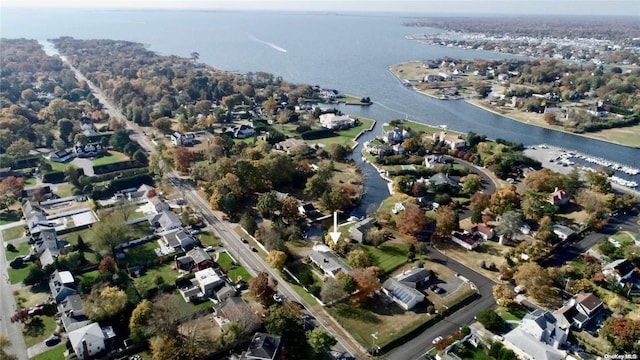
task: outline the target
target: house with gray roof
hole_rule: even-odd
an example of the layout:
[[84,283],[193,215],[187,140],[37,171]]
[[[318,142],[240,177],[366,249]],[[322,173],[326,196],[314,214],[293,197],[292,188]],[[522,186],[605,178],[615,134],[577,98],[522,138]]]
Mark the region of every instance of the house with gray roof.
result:
[[227,329],[230,323],[235,322],[239,323],[245,331],[247,333],[251,333],[259,329],[261,325],[260,320],[256,314],[252,309],[245,301],[242,297],[230,297],[215,305],[214,306],[215,320],[223,331]]
[[313,250],[309,257],[314,264],[323,271],[324,274],[333,278],[340,272],[347,274],[351,271],[351,268],[335,255],[328,246],[321,244],[313,245]]
[[602,271],[604,275],[608,278],[613,279],[618,286],[623,286],[624,284],[633,280],[635,269],[634,265],[627,259],[618,259],[602,267]]
[[167,247],[176,250],[181,250],[187,251],[191,249],[197,245],[197,240],[190,234],[181,228],[179,229],[175,229],[164,233],[163,238]]
[[247,350],[241,357],[242,360],[274,360],[278,355],[281,345],[281,338],[282,337],[260,332],[255,333]]
[[458,187],[459,183],[456,181],[450,178],[448,174],[442,173],[437,173],[429,178],[428,183],[434,185],[434,186],[447,185],[454,187]]
[[159,213],[148,218],[151,225],[155,227],[156,229],[164,232],[180,228],[182,224],[180,220],[176,214],[172,211],[168,210],[164,210]]
[[355,224],[349,229],[349,233],[352,238],[353,239],[361,243],[362,243],[369,231],[375,224],[375,219],[367,217]]
[[68,333],[72,331],[83,327],[87,325],[91,322],[85,314],[81,297],[76,294],[69,296],[58,305],[58,309],[60,314],[60,320],[66,332]]
[[49,284],[51,296],[54,301],[59,304],[69,296],[77,294],[77,290],[74,278],[70,271],[60,271],[56,270],[52,273]]
[[93,323],[72,331],[67,335],[72,349],[79,360],[85,360],[95,358],[98,354],[102,354],[108,350],[110,341],[116,337],[112,327],[110,326],[101,327],[98,323]]
[[549,311],[543,311],[539,309],[525,315],[521,322],[515,329],[504,335],[504,339],[503,343],[506,347],[512,349],[521,359],[540,360],[558,360],[562,359],[566,356],[566,352],[559,349],[565,346],[568,335],[568,329],[564,329],[560,327],[556,318]]
[[397,280],[413,288],[420,288],[426,286],[431,276],[431,272],[424,268],[419,267],[404,272],[401,274],[395,277]]
[[382,291],[386,294],[403,309],[408,311],[415,307],[416,305],[424,300],[425,296],[422,292],[394,278],[389,278],[382,284]]

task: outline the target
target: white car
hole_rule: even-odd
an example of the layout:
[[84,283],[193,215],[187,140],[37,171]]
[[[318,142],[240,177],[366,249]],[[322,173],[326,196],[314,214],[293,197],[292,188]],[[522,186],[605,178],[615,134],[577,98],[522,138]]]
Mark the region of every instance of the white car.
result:
[[435,338],[432,342],[433,345],[434,343],[434,345],[442,341],[443,339],[443,337],[441,336],[439,336]]

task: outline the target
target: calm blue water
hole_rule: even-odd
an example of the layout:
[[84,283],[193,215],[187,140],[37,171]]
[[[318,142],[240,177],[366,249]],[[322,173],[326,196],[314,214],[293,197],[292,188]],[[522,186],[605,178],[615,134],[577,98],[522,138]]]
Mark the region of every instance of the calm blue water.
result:
[[[640,168],[640,149],[634,149],[522,124],[482,110],[461,101],[441,101],[422,96],[403,86],[386,70],[389,65],[409,60],[417,60],[447,56],[457,58],[500,58],[505,56],[491,53],[423,45],[403,38],[405,34],[429,30],[403,27],[404,18],[398,15],[333,15],[314,13],[297,13],[185,11],[28,10],[2,9],[0,16],[0,33],[2,37],[13,38],[23,37],[41,40],[63,36],[72,36],[78,38],[107,38],[137,41],[160,53],[187,56],[193,51],[199,52],[201,61],[225,70],[245,72],[266,71],[282,77],[291,82],[303,82],[338,89],[343,92],[370,97],[376,104],[365,109],[348,108],[349,112],[379,120],[375,131],[367,135],[364,139],[380,134],[382,123],[397,118],[407,118],[435,125],[446,124],[451,129],[464,132],[471,131],[523,143],[527,145],[545,143],[564,147]],[[360,213],[386,196],[386,186],[369,167],[365,166],[365,173],[369,177],[367,195]]]

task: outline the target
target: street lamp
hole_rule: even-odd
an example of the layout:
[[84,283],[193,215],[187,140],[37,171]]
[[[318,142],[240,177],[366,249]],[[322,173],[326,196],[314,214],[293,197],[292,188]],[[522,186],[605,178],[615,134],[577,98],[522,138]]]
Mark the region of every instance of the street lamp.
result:
[[376,355],[375,354],[378,348],[376,344],[376,340],[378,339],[378,332],[374,332],[376,333],[372,333],[371,335],[373,339],[372,344],[372,355]]

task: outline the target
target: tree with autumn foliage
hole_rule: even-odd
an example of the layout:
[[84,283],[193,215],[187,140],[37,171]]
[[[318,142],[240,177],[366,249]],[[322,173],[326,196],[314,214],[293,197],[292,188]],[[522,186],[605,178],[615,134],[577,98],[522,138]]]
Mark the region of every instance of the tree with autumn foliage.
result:
[[284,267],[287,259],[287,255],[285,252],[277,250],[271,250],[268,255],[266,260],[270,265],[272,267],[278,270],[282,270]]
[[610,317],[605,321],[600,333],[612,344],[614,348],[620,351],[637,354],[640,350],[640,321],[622,317],[620,318],[614,317]]
[[354,302],[360,303],[369,298],[373,297],[376,292],[382,287],[378,276],[379,272],[379,268],[372,266],[371,267],[354,269],[350,272],[351,277],[355,280],[358,292],[352,296]]
[[504,306],[506,307],[514,303],[515,295],[516,295],[514,291],[509,287],[501,284],[497,284],[492,287],[493,292],[493,296],[496,300],[496,303],[500,306]]
[[469,208],[474,211],[478,211],[481,212],[485,210],[489,206],[491,199],[491,194],[480,191],[473,194],[470,199]]
[[450,205],[448,206],[442,206],[437,209],[435,213],[436,229],[435,231],[438,236],[445,237],[450,236],[452,232],[458,230],[459,226],[459,222],[458,215],[457,211]]
[[524,183],[528,189],[532,189],[539,192],[549,193],[553,192],[556,188],[561,189],[563,188],[565,183],[563,174],[557,173],[547,168],[542,169],[534,172],[530,172],[524,180]]
[[520,197],[517,190],[516,186],[511,185],[495,192],[492,196],[488,207],[491,212],[498,215],[510,210],[514,210],[518,208],[520,204]]
[[93,321],[100,321],[111,318],[121,312],[125,307],[127,303],[127,296],[125,292],[117,287],[113,286],[106,286],[103,284],[95,284],[91,292],[84,300],[83,305],[86,316]]
[[193,159],[193,155],[191,151],[189,151],[186,147],[182,146],[177,146],[173,151],[173,160],[176,170],[183,173],[189,172],[188,171],[191,163]]
[[20,193],[24,188],[24,178],[18,177],[9,176],[0,182],[0,210],[6,209],[18,200]]
[[418,205],[414,204],[407,204],[398,222],[398,230],[405,235],[414,236],[421,232],[428,223],[425,213]]
[[112,256],[108,255],[107,254],[100,262],[98,268],[100,274],[115,274],[117,271],[117,265],[115,261]]
[[277,293],[277,287],[278,283],[277,280],[270,278],[267,272],[260,272],[256,277],[249,280],[248,285],[250,294],[259,302],[264,306],[267,306],[273,303],[273,295]]
[[545,306],[552,306],[557,304],[560,299],[556,290],[553,286],[553,282],[547,270],[534,262],[526,262],[519,265],[514,275],[514,278],[517,284],[525,288],[528,294],[542,305]]

